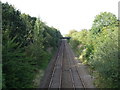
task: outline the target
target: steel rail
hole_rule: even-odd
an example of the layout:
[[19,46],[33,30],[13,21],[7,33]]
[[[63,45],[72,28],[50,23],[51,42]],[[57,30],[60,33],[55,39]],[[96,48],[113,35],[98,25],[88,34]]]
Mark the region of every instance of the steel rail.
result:
[[83,88],[85,89],[86,86],[85,86],[84,82],[81,77],[79,73],[79,71],[74,60],[71,60],[71,57],[72,59],[74,55],[70,47],[67,42],[62,40],[61,45],[57,54],[56,58],[52,72],[52,75],[51,75],[48,87],[48,90],[49,90],[50,87],[51,89],[51,85],[52,85],[55,74],[55,72],[59,69],[56,68],[58,63],[60,66],[60,70],[59,68],[60,72],[60,75],[58,80],[59,80],[58,90],[59,89],[62,87],[62,80],[63,66],[64,65],[63,60],[65,53],[64,55],[65,51],[67,54],[66,55],[69,68],[70,77],[72,82],[72,86],[74,90],[76,89],[75,85],[75,81],[73,75],[75,73],[72,72],[72,68],[70,67],[72,63],[75,65],[75,70],[78,72],[76,72],[78,75],[78,77],[81,83]]
[[[85,90],[86,87],[83,80],[82,79],[79,73],[78,69],[75,64],[76,64],[74,60],[71,61],[74,63],[74,64],[79,77],[79,78],[81,81],[83,87]],[[72,50],[71,50],[69,45],[67,45],[72,55],[74,56]],[[72,57],[72,56],[71,55],[71,57]]]
[[[61,69],[60,80],[60,84],[59,88],[63,87],[62,86],[62,78],[63,66],[63,60],[61,60]],[[62,58],[64,58],[64,52],[65,46],[65,42],[63,42],[63,47]]]
[[[70,68],[69,69],[70,75],[72,82],[73,89],[75,90],[75,86],[74,83],[75,85],[72,73],[72,69]],[[68,54],[65,55],[69,58],[66,60],[68,60],[69,67],[71,66],[70,63],[70,57],[68,55]],[[67,47],[66,45],[65,43],[65,47]],[[64,48],[66,49],[68,48]],[[66,51],[67,53],[67,50]]]
[[[56,69],[57,64],[60,58],[60,54],[61,52],[63,56],[62,49],[63,51],[63,42],[62,40],[61,45],[59,51],[57,55],[57,56],[54,66],[51,77],[48,87],[48,89],[49,90],[49,87],[50,89],[53,81],[53,80]],[[62,87],[61,86],[61,80],[60,80],[60,84],[58,88]],[[61,61],[61,65],[60,63],[62,69],[62,59]],[[60,75],[60,79],[61,79],[62,75]],[[62,74],[62,70],[61,73]]]

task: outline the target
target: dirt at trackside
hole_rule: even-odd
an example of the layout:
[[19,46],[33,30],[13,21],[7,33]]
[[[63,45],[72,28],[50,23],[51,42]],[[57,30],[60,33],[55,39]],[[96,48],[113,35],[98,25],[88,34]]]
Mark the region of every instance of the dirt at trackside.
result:
[[49,64],[41,81],[40,88],[75,88],[73,89],[78,88],[95,88],[95,86],[93,84],[93,79],[90,74],[86,65],[84,65],[80,62],[81,61],[76,59],[73,51],[70,46],[67,42],[66,40],[62,40],[62,43],[55,56],[51,61]]
[[82,64],[82,62],[76,58],[74,53],[70,46],[68,44],[69,49],[71,53],[71,55],[75,58],[73,58],[75,62],[75,64],[78,70],[78,72],[81,78],[84,83],[86,88],[95,88],[95,86],[93,84],[94,80],[90,74],[89,70],[88,72],[89,67],[86,65]]

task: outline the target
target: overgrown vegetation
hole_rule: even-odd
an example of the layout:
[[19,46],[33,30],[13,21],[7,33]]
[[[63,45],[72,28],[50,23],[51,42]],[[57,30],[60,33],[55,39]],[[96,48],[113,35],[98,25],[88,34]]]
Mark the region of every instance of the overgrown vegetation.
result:
[[109,12],[101,12],[100,14],[95,17],[92,27],[90,30],[83,30],[78,32],[78,31],[73,30],[67,35],[65,36],[69,36],[72,37],[70,41],[70,43],[74,50],[78,56],[78,57],[83,63],[88,64],[91,68],[93,72],[93,74],[96,80],[95,79],[95,83],[96,87],[105,88],[118,88],[120,85],[120,81],[119,69],[118,54],[120,54],[120,53],[118,50],[118,21],[115,15]]
[[2,35],[3,33],[2,42],[2,62],[3,74],[2,72],[3,78],[3,84],[2,82],[3,88],[33,88],[38,86],[36,85],[34,85],[34,83],[36,76],[39,72],[41,70],[45,71],[44,70],[47,65],[49,61],[53,55],[58,46],[59,38],[61,37],[61,33],[56,29],[54,27],[50,27],[48,26],[38,18],[34,17],[32,17],[26,14],[22,14],[19,10],[16,10],[13,6],[8,4],[9,3],[2,3]]

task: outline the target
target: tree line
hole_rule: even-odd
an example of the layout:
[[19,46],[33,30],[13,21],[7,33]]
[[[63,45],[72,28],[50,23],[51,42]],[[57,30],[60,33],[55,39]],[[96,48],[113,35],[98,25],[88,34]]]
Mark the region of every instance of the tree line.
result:
[[22,13],[18,10],[17,10],[11,5],[7,3],[2,3],[2,70],[2,87],[5,88],[31,88],[38,87],[34,85],[36,76],[39,72],[39,70],[43,70],[44,71],[48,63],[52,57],[58,46],[59,40],[62,36],[60,32],[56,28],[52,27],[50,27],[43,22],[40,18],[32,17],[30,15],[23,13]]
[[90,66],[91,74],[94,76],[95,80],[94,85],[95,83],[96,87],[103,88],[118,88],[120,85],[120,81],[119,83],[120,78],[119,69],[119,60],[118,55],[119,57],[120,52],[118,49],[118,34],[119,20],[117,20],[117,18],[113,13],[107,12],[101,12],[100,14],[96,15],[96,16],[93,22],[91,29],[87,30],[88,29],[84,29],[80,31],[72,30],[65,36],[70,36],[71,38],[71,40],[69,41],[71,45],[74,50],[74,51],[77,55],[78,59],[79,59],[84,63],[89,66]]

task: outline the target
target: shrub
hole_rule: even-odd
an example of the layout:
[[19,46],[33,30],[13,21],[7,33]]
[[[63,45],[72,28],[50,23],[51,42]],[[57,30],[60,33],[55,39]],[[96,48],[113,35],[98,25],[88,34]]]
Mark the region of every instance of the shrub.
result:
[[[94,51],[93,58],[90,59],[89,62],[93,67],[94,65],[95,70],[99,73],[99,77],[101,78],[103,78],[98,81],[104,80],[104,84],[104,86],[99,86],[102,87],[109,87],[107,88],[111,87],[109,88],[113,87],[114,88],[119,86],[117,86],[118,84],[118,33],[117,35],[118,31],[118,28],[113,28],[112,30],[110,27],[108,31],[108,29],[104,29],[104,30],[101,35],[101,36],[96,39],[98,43],[96,44],[94,48],[95,48]],[[107,84],[105,84],[106,83],[107,81]]]

